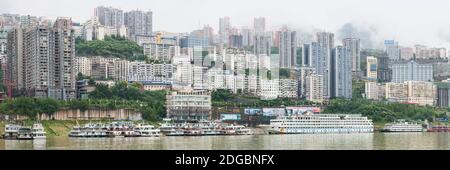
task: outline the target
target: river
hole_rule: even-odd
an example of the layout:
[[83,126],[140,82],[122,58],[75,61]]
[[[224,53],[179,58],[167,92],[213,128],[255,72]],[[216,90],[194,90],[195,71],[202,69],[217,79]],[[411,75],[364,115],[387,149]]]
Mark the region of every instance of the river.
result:
[[10,140],[0,140],[0,149],[15,150],[97,150],[356,150],[440,150],[450,150],[450,133],[430,133],[426,132],[412,133],[378,133],[356,134],[309,134],[287,135],[264,135],[242,136],[210,136],[188,137],[169,137],[137,138],[79,138],[57,137],[49,137],[45,140],[24,141]]

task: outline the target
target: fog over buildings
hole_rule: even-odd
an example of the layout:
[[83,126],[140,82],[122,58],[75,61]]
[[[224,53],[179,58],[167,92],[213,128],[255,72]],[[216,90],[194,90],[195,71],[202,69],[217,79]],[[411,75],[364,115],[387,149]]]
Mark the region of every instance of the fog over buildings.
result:
[[450,13],[448,9],[450,1],[444,0],[430,0],[426,1],[420,0],[342,0],[338,1],[332,0],[228,0],[107,0],[80,0],[76,1],[64,0],[41,0],[37,1],[21,0],[1,0],[0,13],[10,13],[27,14],[46,17],[50,19],[54,19],[59,16],[65,16],[72,17],[75,22],[86,22],[94,13],[93,9],[97,6],[102,5],[116,7],[127,11],[136,9],[153,11],[155,31],[189,32],[209,23],[217,33],[219,26],[218,18],[225,16],[230,16],[232,26],[239,27],[252,27],[254,17],[265,16],[268,30],[274,30],[286,25],[299,30],[299,38],[304,33],[307,41],[308,33],[314,34],[316,30],[335,32],[338,38],[346,36],[353,30],[361,38],[363,47],[374,48],[382,46],[382,39],[395,39],[403,45],[411,46],[415,44],[424,44],[430,46],[450,48],[450,23],[448,17]]

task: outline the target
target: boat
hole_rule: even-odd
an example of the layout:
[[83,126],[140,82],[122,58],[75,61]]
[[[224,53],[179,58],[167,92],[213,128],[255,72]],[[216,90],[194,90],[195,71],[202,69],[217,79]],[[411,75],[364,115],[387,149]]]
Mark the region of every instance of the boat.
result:
[[21,127],[20,125],[12,124],[6,124],[5,127],[5,134],[3,135],[3,139],[17,139],[19,131],[19,130]]
[[424,130],[423,126],[420,124],[415,123],[407,122],[403,120],[400,120],[395,122],[386,124],[382,130],[381,128],[381,132],[423,132]]
[[33,139],[46,139],[46,133],[43,126],[39,123],[35,123],[34,125],[33,123],[32,131],[32,135]]
[[281,116],[274,119],[270,120],[270,125],[265,126],[261,126],[266,131],[270,134],[314,134],[337,133],[372,133],[374,129],[373,124],[371,120],[358,114],[316,114],[306,113],[302,115],[285,116]]
[[165,122],[159,125],[161,126],[159,128],[161,133],[171,133],[176,129],[179,127],[175,126],[177,125],[171,122],[173,120],[169,119],[166,118],[162,120]]
[[86,135],[86,133],[81,130],[83,129],[79,126],[74,126],[70,132],[69,133],[69,137],[85,137]]
[[239,125],[235,127],[237,128],[236,131],[236,135],[252,135],[254,134],[252,129],[248,128],[246,128],[246,127],[242,125]]
[[171,129],[173,130],[165,131],[165,136],[185,136],[185,134],[184,130],[180,129]]
[[134,129],[133,131],[134,126],[132,122],[113,122],[106,126],[107,128],[107,136],[110,137],[134,137],[135,135]]
[[426,130],[429,132],[450,132],[450,126],[441,125],[435,125],[437,126],[432,126]]
[[160,136],[160,130],[151,125],[143,124],[138,124],[133,128],[134,132],[134,137],[156,137]]
[[69,137],[108,137],[107,128],[105,125],[99,124],[95,124],[89,123],[82,126],[74,126],[70,132],[69,133]]
[[32,140],[33,138],[32,132],[32,128],[31,127],[23,126],[19,128],[17,139],[20,140]]
[[201,131],[201,135],[208,136],[221,135],[220,127],[216,122],[212,122],[204,120],[203,120],[199,122],[199,126]]

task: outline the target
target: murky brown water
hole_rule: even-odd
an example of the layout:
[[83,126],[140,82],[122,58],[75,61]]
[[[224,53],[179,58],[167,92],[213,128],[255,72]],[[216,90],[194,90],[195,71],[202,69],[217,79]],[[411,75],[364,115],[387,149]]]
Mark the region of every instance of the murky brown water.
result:
[[427,150],[450,150],[450,133],[424,133],[384,133],[362,134],[310,134],[288,135],[265,135],[243,136],[214,136],[192,137],[165,137],[143,138],[79,138],[57,137],[50,137],[45,140],[24,141],[10,140],[0,140],[0,149],[15,150],[47,149],[82,150],[176,150],[174,149],[189,150],[205,149],[208,150],[324,150],[352,150],[356,149],[361,150],[404,150],[408,149]]

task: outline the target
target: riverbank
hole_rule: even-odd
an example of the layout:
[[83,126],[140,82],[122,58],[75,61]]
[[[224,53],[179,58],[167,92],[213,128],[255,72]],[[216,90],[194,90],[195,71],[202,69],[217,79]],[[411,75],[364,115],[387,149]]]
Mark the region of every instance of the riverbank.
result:
[[[107,121],[91,120],[93,121],[85,120],[76,121],[74,120],[43,120],[45,121],[40,121],[44,127],[46,134],[48,137],[61,136],[68,136],[68,135],[70,131],[74,126],[78,124],[81,125],[88,123],[107,123],[112,121]],[[23,121],[20,121],[15,123],[28,126],[32,126],[32,124],[36,122],[35,121],[27,120]],[[130,122],[140,123],[144,122],[158,127],[160,122],[152,121],[132,121]],[[7,124],[3,121],[0,121],[0,134],[4,134],[5,124]]]

